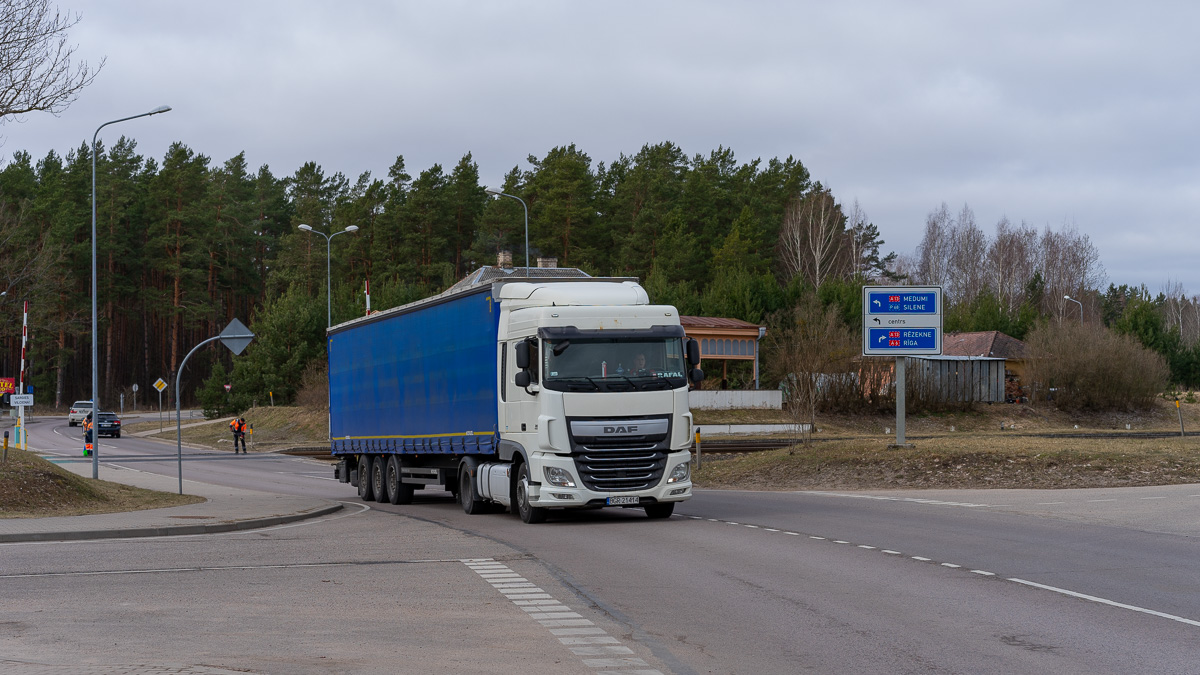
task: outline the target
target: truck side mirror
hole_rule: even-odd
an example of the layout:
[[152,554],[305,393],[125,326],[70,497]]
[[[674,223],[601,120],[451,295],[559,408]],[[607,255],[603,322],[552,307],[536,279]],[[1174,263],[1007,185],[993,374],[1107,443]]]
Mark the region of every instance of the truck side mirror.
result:
[[698,368],[693,368],[689,374],[689,378],[693,383],[698,385],[704,378],[704,374],[702,370]]
[[515,374],[514,381],[515,385],[522,388],[526,388],[530,385],[531,381],[530,373],[526,370],[521,370]]
[[698,366],[701,360],[700,353],[700,349],[698,341],[694,339],[689,339],[686,346],[687,352],[687,360],[690,366]]
[[522,340],[515,345],[514,350],[517,367],[523,371],[528,369],[530,365],[530,345],[528,341]]

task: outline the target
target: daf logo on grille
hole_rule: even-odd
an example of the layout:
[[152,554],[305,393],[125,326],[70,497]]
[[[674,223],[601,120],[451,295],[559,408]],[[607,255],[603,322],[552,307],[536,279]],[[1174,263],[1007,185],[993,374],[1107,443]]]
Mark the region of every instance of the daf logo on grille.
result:
[[649,438],[666,435],[669,430],[669,421],[663,417],[658,419],[631,419],[571,420],[570,425],[571,433],[577,437],[589,438],[608,437],[614,439],[630,436],[639,436]]

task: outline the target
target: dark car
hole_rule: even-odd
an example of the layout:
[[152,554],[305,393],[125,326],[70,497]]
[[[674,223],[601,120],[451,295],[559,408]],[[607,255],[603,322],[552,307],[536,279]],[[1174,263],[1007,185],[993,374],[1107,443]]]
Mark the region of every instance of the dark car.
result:
[[116,413],[112,412],[101,411],[99,414],[99,420],[96,426],[98,436],[110,436],[114,438],[120,438],[121,434],[121,422]]

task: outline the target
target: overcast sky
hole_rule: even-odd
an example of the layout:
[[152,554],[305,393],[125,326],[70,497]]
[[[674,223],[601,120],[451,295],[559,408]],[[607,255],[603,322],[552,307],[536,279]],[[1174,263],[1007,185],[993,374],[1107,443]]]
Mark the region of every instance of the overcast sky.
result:
[[634,154],[645,144],[672,140],[691,156],[729,146],[741,162],[794,155],[847,206],[856,199],[880,230],[887,249],[910,255],[920,241],[926,215],[945,201],[954,214],[967,203],[989,237],[1001,217],[1042,228],[1073,225],[1096,245],[1111,283],[1144,284],[1156,293],[1171,279],[1200,294],[1200,70],[1200,4],[1184,2],[707,2],[703,1],[409,2],[62,0],[59,7],[83,15],[71,34],[78,56],[92,64],[108,59],[94,84],[60,117],[37,113],[3,126],[2,158],[25,149],[37,160],[52,149],[62,154],[89,142],[99,124],[169,104],[173,112],[106,128],[101,137],[111,146],[123,133],[137,140],[140,153],[161,160],[170,142],[181,141],[218,164],[244,150],[251,168],[267,164],[277,176],[288,176],[308,160],[353,179],[366,170],[381,179],[399,154],[413,176],[437,162],[450,169],[467,151],[473,153],[484,183],[498,186],[505,172],[554,147],[574,143],[596,162]]

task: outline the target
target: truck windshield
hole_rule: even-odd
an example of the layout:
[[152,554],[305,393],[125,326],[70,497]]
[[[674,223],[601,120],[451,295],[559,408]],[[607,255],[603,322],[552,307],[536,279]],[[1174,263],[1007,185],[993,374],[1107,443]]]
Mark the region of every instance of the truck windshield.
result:
[[621,391],[671,389],[686,386],[685,365],[682,341],[678,338],[618,339],[573,338],[560,340],[548,340],[542,352],[543,364],[543,386],[549,389],[563,391]]

